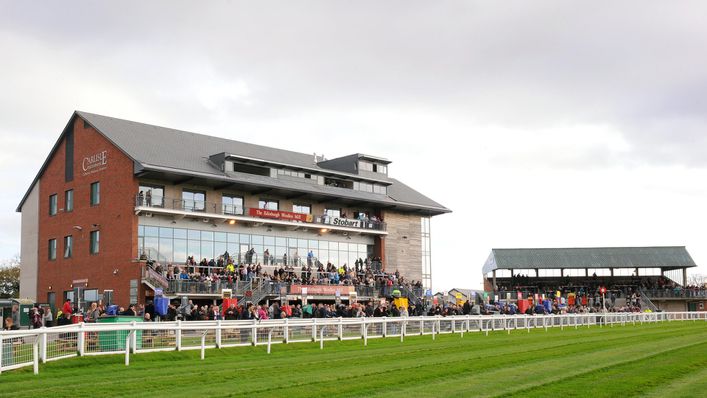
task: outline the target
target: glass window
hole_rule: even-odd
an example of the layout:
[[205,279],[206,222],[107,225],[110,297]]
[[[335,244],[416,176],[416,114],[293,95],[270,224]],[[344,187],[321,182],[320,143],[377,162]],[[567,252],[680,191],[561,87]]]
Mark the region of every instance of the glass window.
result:
[[159,228],[159,234],[160,238],[173,238],[173,230],[172,228],[168,228],[163,227]]
[[69,212],[73,211],[74,206],[73,195],[73,190],[69,190],[65,191],[65,212]]
[[182,239],[174,239],[173,244],[173,261],[176,263],[185,263],[187,256],[187,241]]
[[172,262],[173,242],[172,238],[159,238],[159,250],[158,261],[163,262]]
[[141,200],[145,202],[137,204],[141,206],[143,205],[158,207],[163,207],[165,199],[164,196],[164,187],[154,185],[140,184],[139,191],[142,192],[142,196],[138,198],[139,202]]
[[159,235],[159,229],[158,227],[150,226],[145,226],[144,229],[144,236],[149,237],[158,237]]
[[269,246],[271,247],[275,245],[275,238],[272,236],[265,236],[264,239],[264,245]]
[[339,207],[338,209],[332,208],[326,208],[325,210],[325,214],[330,217],[340,217],[341,215],[341,210]]
[[99,204],[100,202],[100,182],[95,182],[90,185],[90,204],[91,206],[95,206]]
[[72,257],[72,253],[73,239],[71,235],[64,237],[64,258],[70,258]]
[[91,231],[90,234],[90,254],[95,254],[99,253],[99,251],[100,231]]
[[261,235],[252,235],[251,240],[252,238],[252,244],[262,245],[263,243],[263,236]]
[[228,238],[228,242],[231,243],[239,243],[239,241],[238,234],[233,233],[229,233],[227,234]]
[[49,216],[53,216],[57,214],[57,196],[58,195],[54,194],[49,196]]
[[174,230],[173,228],[173,235],[175,239],[186,239],[187,237],[187,230],[185,229],[179,229],[175,228]]
[[213,242],[211,241],[202,241],[201,244],[201,257],[206,259],[209,260],[214,258],[214,249]]
[[275,200],[264,199],[260,199],[262,200],[259,200],[259,209],[278,210],[279,208],[279,202]]
[[362,171],[373,171],[373,164],[365,161],[359,161],[359,170]]
[[201,240],[204,241],[213,241],[214,239],[214,232],[210,231],[201,231]]
[[139,225],[138,228],[138,235],[139,237],[144,236],[144,227],[143,225]]
[[385,165],[377,165],[377,172],[384,174],[387,174],[387,166]]
[[192,256],[197,262],[201,260],[201,244],[200,240],[188,240],[188,256]]
[[242,215],[244,213],[243,204],[243,198],[239,196],[228,195],[224,194],[222,197],[222,208],[224,214],[238,215]]
[[214,240],[218,242],[227,242],[227,234],[223,232],[215,232],[214,235]]
[[183,207],[185,211],[205,211],[205,192],[203,191],[190,190],[184,189],[182,193],[182,197]]
[[250,245],[250,235],[246,234],[240,234],[240,244]]
[[374,190],[374,193],[383,194],[387,194],[387,189],[385,186],[379,185],[375,185],[373,186]]
[[279,246],[283,247],[287,246],[287,243],[286,238],[282,237],[276,237],[276,245]]
[[84,298],[84,302],[89,303],[97,302],[99,300],[98,291],[97,289],[88,289],[83,291]]
[[369,192],[373,192],[373,185],[369,183],[364,182],[360,182],[359,185],[359,189],[360,191]]
[[311,206],[307,204],[295,204],[293,205],[293,209],[292,211],[296,213],[307,214],[311,214]]
[[51,260],[55,260],[56,258],[56,239],[50,239],[48,242],[48,259]]
[[190,230],[192,229],[188,230],[188,239],[193,240],[191,239],[199,240],[201,239],[201,235],[200,231],[196,230]]

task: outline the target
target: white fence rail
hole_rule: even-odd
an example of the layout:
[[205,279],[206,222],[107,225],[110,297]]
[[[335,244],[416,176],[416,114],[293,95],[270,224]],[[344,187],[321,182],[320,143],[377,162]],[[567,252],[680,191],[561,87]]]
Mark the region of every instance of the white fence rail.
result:
[[399,337],[403,341],[405,336],[420,335],[431,335],[434,340],[437,334],[458,333],[463,337],[464,333],[498,331],[524,330],[573,327],[607,326],[678,321],[707,321],[707,312],[665,312],[661,313],[611,313],[546,315],[423,317],[395,318],[363,318],[293,319],[258,321],[214,321],[142,323],[87,323],[29,330],[0,332],[0,372],[33,365],[35,374],[39,373],[39,364],[70,357],[92,355],[125,354],[125,364],[129,366],[130,354],[160,351],[201,350],[202,360],[207,348],[267,345],[267,352],[270,353],[272,344],[304,342],[319,342],[322,349],[326,340],[362,340],[365,346],[371,338]]

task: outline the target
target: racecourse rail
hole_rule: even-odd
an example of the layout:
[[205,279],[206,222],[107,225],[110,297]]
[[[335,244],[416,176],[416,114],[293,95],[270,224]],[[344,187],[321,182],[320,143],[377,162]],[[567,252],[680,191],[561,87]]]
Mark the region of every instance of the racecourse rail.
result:
[[514,315],[430,317],[370,318],[327,318],[239,321],[224,321],[100,323],[84,323],[48,328],[0,332],[0,372],[33,365],[34,373],[38,375],[40,363],[78,356],[118,354],[125,356],[125,366],[129,365],[130,355],[149,352],[177,350],[200,350],[202,360],[207,348],[218,348],[244,346],[266,346],[269,354],[272,345],[302,342],[318,342],[323,350],[325,341],[338,340],[362,340],[365,346],[371,338],[396,337],[403,341],[406,336],[429,335],[434,339],[440,334],[460,334],[476,332],[488,335],[489,331],[528,331],[553,327],[611,327],[619,325],[680,321],[707,321],[707,312],[660,312],[656,313],[604,313],[549,315]]

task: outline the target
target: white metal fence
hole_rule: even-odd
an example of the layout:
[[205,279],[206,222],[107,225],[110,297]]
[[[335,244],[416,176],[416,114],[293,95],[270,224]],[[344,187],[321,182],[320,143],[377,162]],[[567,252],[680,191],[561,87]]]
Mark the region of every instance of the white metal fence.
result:
[[125,355],[125,364],[129,366],[130,354],[159,351],[201,350],[202,360],[207,348],[266,345],[269,354],[274,343],[319,342],[322,349],[326,340],[362,340],[365,346],[371,338],[399,337],[403,341],[405,336],[418,335],[431,335],[434,340],[437,334],[479,332],[488,335],[489,331],[503,331],[524,330],[573,327],[607,326],[678,321],[707,321],[707,312],[664,312],[660,313],[611,313],[546,315],[423,317],[391,318],[363,318],[293,319],[258,321],[214,321],[142,323],[87,323],[29,330],[0,332],[0,372],[33,365],[35,375],[39,370],[39,363],[77,356],[119,354]]

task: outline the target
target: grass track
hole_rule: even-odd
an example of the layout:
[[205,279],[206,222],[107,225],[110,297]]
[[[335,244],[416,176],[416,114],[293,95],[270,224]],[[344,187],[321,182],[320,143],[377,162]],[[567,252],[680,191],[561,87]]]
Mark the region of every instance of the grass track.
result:
[[140,354],[131,356],[131,366],[126,368],[121,355],[70,359],[41,365],[39,376],[32,375],[31,368],[3,373],[0,377],[0,396],[16,397],[143,396],[233,396],[264,397],[283,396],[289,398],[308,396],[452,397],[457,396],[589,396],[593,398],[621,396],[658,396],[707,397],[707,322],[675,322],[607,328],[551,329],[513,332],[510,336],[501,331],[489,334],[441,335],[433,342],[430,336],[408,337],[403,344],[397,339],[371,339],[367,348],[360,341],[326,342],[324,351],[320,351],[318,342],[273,346],[272,355],[265,354],[265,347],[232,348],[206,351],[206,361],[199,361],[199,351]]

